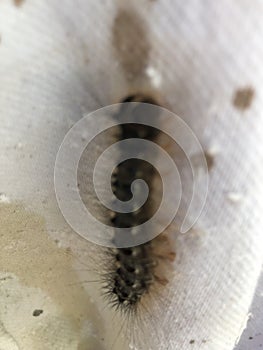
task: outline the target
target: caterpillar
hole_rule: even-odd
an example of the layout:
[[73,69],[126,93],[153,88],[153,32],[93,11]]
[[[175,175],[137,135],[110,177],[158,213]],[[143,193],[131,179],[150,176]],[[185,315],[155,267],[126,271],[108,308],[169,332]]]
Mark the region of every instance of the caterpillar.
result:
[[[116,330],[120,328],[121,337],[128,333],[129,344],[135,344],[137,349],[144,349],[143,344],[140,348],[139,334],[144,332],[143,338],[153,342],[152,349],[158,342],[145,334],[144,323],[151,327],[155,327],[155,322],[148,322],[150,317],[160,322],[165,315],[160,306],[169,305],[170,297],[165,293],[173,292],[167,285],[173,278],[175,254],[174,243],[176,227],[174,218],[177,213],[176,200],[180,199],[180,183],[176,186],[175,156],[164,146],[173,141],[169,128],[174,120],[169,111],[161,108],[161,104],[154,98],[145,94],[135,94],[129,96],[119,104],[112,105],[105,109],[98,110],[79,121],[65,137],[56,161],[55,181],[60,208],[75,231],[88,240],[103,247],[93,248],[87,253],[92,261],[90,265],[97,275],[98,288],[89,288],[89,293],[96,302],[104,323],[108,318],[110,336],[106,331],[105,339],[114,334],[117,340]],[[153,329],[155,337],[164,337],[164,332]],[[68,173],[63,170],[69,161],[72,171]],[[88,136],[81,138],[83,130],[87,130]],[[81,201],[88,212],[78,205]],[[144,184],[148,185],[146,197],[145,189]],[[66,177],[66,181],[59,180]],[[106,307],[101,309],[102,303]],[[97,294],[102,294],[103,299]],[[121,203],[121,209],[117,206]],[[75,177],[77,172],[77,182]]]
[[[147,303],[147,318],[151,313],[151,308],[150,301],[155,292],[160,296],[160,290],[165,287],[169,280],[169,274],[172,270],[171,267],[175,257],[175,253],[174,248],[170,241],[167,232],[164,232],[152,240],[150,240],[143,244],[127,248],[109,248],[106,253],[107,259],[106,268],[101,274],[102,292],[109,307],[113,308],[114,312],[120,313],[127,320],[133,319],[133,323],[128,325],[128,333],[133,334],[134,320],[142,317],[143,311]],[[112,177],[112,189],[114,194],[119,200],[126,201],[130,199],[132,195],[131,190],[131,183],[138,178],[145,180],[149,187],[149,196],[145,204],[137,210],[126,213],[110,212],[109,222],[113,227],[124,228],[131,227],[137,230],[137,234],[143,234],[147,235],[147,232],[140,232],[140,225],[151,218],[155,211],[159,201],[155,199],[155,190],[156,186],[161,186],[157,171],[153,167],[152,165],[143,160],[133,158],[119,164],[116,168]],[[120,124],[119,136],[119,140],[124,140],[130,138],[134,138],[143,139],[158,143],[158,139],[160,135],[160,131],[150,126],[133,123],[125,124]],[[152,97],[139,94],[135,94],[124,99],[118,114],[119,120],[122,121],[122,117],[128,113],[137,113],[139,119],[140,111],[140,103],[134,107],[124,102],[137,102],[154,104],[159,105]],[[113,240],[117,240],[115,233]],[[150,118],[159,118],[155,115]]]

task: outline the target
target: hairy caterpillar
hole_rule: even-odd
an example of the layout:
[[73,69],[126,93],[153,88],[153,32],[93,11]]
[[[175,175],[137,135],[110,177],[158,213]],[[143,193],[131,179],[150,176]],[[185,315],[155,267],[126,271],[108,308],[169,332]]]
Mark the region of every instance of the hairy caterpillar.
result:
[[[138,349],[144,349],[146,339],[149,348],[156,349],[161,342],[166,344],[172,341],[167,329],[160,329],[159,325],[166,321],[166,309],[171,313],[171,296],[175,297],[174,278],[171,273],[179,270],[173,266],[175,255],[173,241],[180,242],[179,236],[174,233],[181,231],[181,218],[188,231],[201,210],[199,206],[195,207],[198,192],[192,191],[190,186],[185,186],[188,181],[187,172],[191,164],[191,154],[198,154],[200,146],[190,129],[180,118],[158,104],[155,99],[139,95],[132,95],[124,103],[112,105],[99,109],[81,119],[69,132],[64,139],[57,157],[55,179],[58,200],[62,213],[73,229],[88,240],[100,246],[94,255],[90,249],[87,253],[92,262],[88,264],[96,273],[96,288],[89,287],[89,292],[98,307],[99,314],[103,316],[103,322],[111,326],[103,333],[107,346],[115,340],[124,339],[128,332],[127,342]],[[194,204],[192,215],[188,218],[188,203],[191,198],[190,204]],[[198,173],[193,170],[193,179],[197,179]],[[87,130],[87,137],[83,136],[83,130]],[[127,343],[117,348],[127,348]],[[138,99],[149,103],[139,103]],[[145,192],[145,182],[148,186]]]
[[[106,301],[106,308],[112,309],[115,319],[115,313],[119,314],[125,329],[124,335],[128,333],[129,343],[137,344],[135,333],[136,327],[142,328],[142,320],[151,318],[151,300],[161,297],[161,291],[169,281],[169,275],[175,255],[174,248],[167,234],[168,230],[154,239],[133,247],[123,248],[108,248],[104,253],[105,263],[101,265],[99,273],[100,289]],[[145,204],[137,210],[126,213],[120,213],[112,211],[106,211],[109,225],[122,228],[131,227],[138,231],[137,226],[140,230],[140,224],[148,220],[153,214],[159,204],[158,193],[155,188],[161,187],[161,182],[158,174],[152,165],[142,160],[133,158],[119,164],[114,171],[112,178],[112,191],[119,200],[126,201],[131,198],[131,183],[138,178],[145,180],[149,187],[149,196]],[[133,123],[119,125],[118,140],[124,140],[130,138],[144,139],[158,143],[160,131],[150,126]],[[122,102],[139,102],[157,104],[154,98],[139,94],[130,96]],[[122,116],[128,113],[127,108],[133,113],[140,115],[140,105],[131,108],[130,104],[122,104],[119,113],[120,121]],[[113,240],[122,240],[115,232]],[[115,338],[112,347],[118,346]],[[150,117],[158,119],[158,114]],[[148,234],[140,231],[137,234]]]

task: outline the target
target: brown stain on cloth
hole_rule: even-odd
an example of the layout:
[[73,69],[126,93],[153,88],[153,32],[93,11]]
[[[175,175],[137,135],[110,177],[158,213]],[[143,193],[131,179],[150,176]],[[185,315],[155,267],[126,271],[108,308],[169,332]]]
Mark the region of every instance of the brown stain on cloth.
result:
[[140,15],[132,9],[120,9],[115,18],[112,30],[112,41],[115,51],[117,59],[121,65],[128,80],[134,79],[144,72],[147,66],[149,57],[150,45],[147,33],[147,29]]
[[233,97],[233,105],[238,109],[243,111],[249,108],[250,108],[251,105],[253,101],[255,93],[253,88],[251,87],[243,87],[236,90]]
[[31,287],[39,288],[48,294],[61,310],[62,314],[72,320],[77,329],[81,326],[82,322],[88,318],[92,320],[97,313],[88,295],[83,288],[76,273],[72,267],[74,257],[70,254],[68,254],[66,249],[59,248],[49,236],[45,227],[45,220],[36,214],[26,210],[19,204],[0,204],[0,215],[1,219],[0,232],[0,265],[2,271],[15,274],[19,279],[22,284]]
[[16,7],[20,7],[25,1],[26,0],[14,0],[14,4]]

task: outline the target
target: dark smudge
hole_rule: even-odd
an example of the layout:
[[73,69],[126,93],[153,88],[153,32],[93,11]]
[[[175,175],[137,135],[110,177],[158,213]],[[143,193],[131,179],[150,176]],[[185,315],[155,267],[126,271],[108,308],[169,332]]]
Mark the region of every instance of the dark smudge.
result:
[[117,58],[121,65],[126,75],[127,79],[131,80],[143,73],[147,65],[149,56],[150,46],[147,34],[147,31],[140,15],[133,10],[127,10],[121,9],[115,18],[112,31],[113,39],[113,44]]

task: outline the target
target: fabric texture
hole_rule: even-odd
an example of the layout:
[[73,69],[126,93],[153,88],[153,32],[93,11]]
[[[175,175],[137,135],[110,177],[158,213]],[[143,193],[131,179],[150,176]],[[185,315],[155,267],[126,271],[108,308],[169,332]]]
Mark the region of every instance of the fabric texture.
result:
[[[176,275],[168,290],[167,308],[161,325],[157,319],[153,320],[153,329],[157,329],[158,337],[137,340],[149,349],[173,349],[232,350],[244,329],[263,262],[262,242],[263,238],[262,212],[263,208],[263,145],[263,87],[262,48],[263,26],[263,3],[259,0],[252,2],[248,0],[232,1],[164,0],[123,2],[86,0],[64,1],[43,0],[35,1],[25,0],[18,6],[8,0],[0,2],[0,114],[1,126],[0,179],[1,205],[8,201],[22,203],[24,207],[44,217],[49,235],[54,239],[59,237],[65,246],[69,244],[68,227],[58,209],[54,192],[53,175],[56,154],[66,132],[84,114],[118,101],[130,93],[152,85],[170,109],[188,123],[197,136],[211,162],[208,197],[204,210],[192,232],[176,237]],[[10,320],[15,317],[10,311],[0,332],[0,347],[4,349],[16,349],[15,340],[22,350],[28,348],[20,332],[13,327]],[[63,349],[80,349],[77,340],[70,345],[63,344]],[[59,339],[55,337],[54,348],[60,349],[63,329]],[[163,313],[163,307],[156,300],[156,308]],[[130,24],[120,32],[116,28]],[[3,336],[5,328],[12,336]],[[8,271],[8,267],[3,265],[3,271]],[[63,331],[70,332],[68,325]]]

